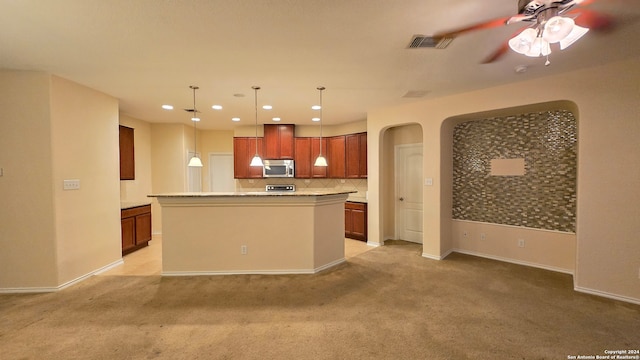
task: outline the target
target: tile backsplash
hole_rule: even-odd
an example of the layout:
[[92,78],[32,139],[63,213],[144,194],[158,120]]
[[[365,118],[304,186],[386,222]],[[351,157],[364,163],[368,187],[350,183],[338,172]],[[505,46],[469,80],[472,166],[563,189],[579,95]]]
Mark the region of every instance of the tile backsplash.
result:
[[350,195],[351,199],[365,200],[368,188],[367,179],[305,179],[283,178],[271,178],[267,179],[244,179],[236,180],[236,191],[244,192],[245,191],[264,191],[267,184],[294,184],[298,191],[309,190],[307,191],[331,189],[334,190],[358,191]]

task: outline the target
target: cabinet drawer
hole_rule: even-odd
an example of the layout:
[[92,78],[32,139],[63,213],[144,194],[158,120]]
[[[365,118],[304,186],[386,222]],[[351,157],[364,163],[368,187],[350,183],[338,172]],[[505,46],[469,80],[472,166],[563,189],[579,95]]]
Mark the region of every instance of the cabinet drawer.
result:
[[346,202],[345,204],[345,208],[347,209],[354,210],[358,210],[365,211],[366,209],[366,204],[362,203],[352,202]]
[[143,214],[150,213],[151,211],[151,206],[149,205],[144,205],[146,206],[141,206],[127,209],[121,210],[121,219],[132,217]]

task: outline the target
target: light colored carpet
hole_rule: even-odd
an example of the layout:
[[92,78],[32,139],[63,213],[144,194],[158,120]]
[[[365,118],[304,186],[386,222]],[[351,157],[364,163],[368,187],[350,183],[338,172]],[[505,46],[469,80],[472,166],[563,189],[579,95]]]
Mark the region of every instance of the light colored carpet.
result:
[[567,275],[454,253],[441,262],[422,258],[420,245],[395,242],[349,258],[346,263],[316,275],[260,275],[187,277],[133,276],[96,276],[57,293],[42,294],[0,295],[0,359],[566,359],[570,355],[602,355],[605,349],[635,349],[640,347],[640,306],[577,293],[572,290],[572,278]]

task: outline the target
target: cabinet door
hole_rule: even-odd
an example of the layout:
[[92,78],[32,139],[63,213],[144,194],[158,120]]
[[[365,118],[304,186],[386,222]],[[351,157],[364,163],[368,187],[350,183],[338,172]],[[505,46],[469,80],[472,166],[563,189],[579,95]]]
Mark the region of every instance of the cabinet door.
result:
[[328,149],[327,153],[328,169],[328,178],[345,178],[345,136],[336,136],[328,138]]
[[135,180],[135,167],[134,144],[134,130],[135,129],[119,125],[119,146],[120,168],[120,180]]
[[[250,138],[246,137],[234,137],[234,178],[240,179],[255,178],[262,178],[262,167],[253,167],[249,165],[256,152],[256,141],[255,137]],[[262,158],[263,154],[263,139],[258,137],[258,153]]]
[[360,173],[360,178],[367,178],[368,171],[367,162],[367,133],[360,133],[359,136],[360,155],[359,157],[360,163],[359,167]]
[[345,172],[346,178],[360,178],[360,140],[358,134],[354,134],[350,135],[345,135],[345,152],[346,150],[345,159]]
[[280,159],[294,159],[294,125],[286,124],[288,125],[278,125],[280,141]]
[[366,211],[362,209],[351,209],[352,217],[352,226],[351,233],[354,238],[362,240],[366,240],[366,233],[367,229],[366,222]]
[[135,234],[136,234],[135,238],[136,246],[147,242],[151,240],[152,236],[151,223],[151,212],[146,214],[139,215],[135,217]]
[[312,175],[312,170],[313,164],[311,160],[311,138],[306,138],[300,137],[295,139],[295,178],[310,178]]
[[347,207],[347,205],[345,205],[345,211],[344,209],[345,217],[345,237],[347,238],[351,238],[352,236],[352,227],[353,229],[352,222],[353,222],[352,215],[352,210]]
[[314,166],[315,160],[320,154],[320,146],[322,142],[322,151],[323,156],[328,159],[327,150],[328,152],[328,142],[327,138],[322,138],[322,140],[319,138],[311,138],[311,157],[310,162],[312,169],[312,178],[326,178],[328,171],[328,167]]
[[136,218],[132,217],[121,219],[122,246],[123,252],[132,248],[135,246],[135,219]]
[[288,124],[264,124],[265,159],[294,159],[294,125]]

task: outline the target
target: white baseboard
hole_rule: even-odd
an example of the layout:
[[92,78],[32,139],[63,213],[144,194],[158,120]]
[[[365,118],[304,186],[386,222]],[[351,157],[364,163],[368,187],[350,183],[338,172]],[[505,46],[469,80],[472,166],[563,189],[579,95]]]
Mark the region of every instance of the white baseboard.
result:
[[315,274],[340,264],[346,262],[345,258],[342,258],[329,263],[317,268],[311,269],[294,269],[272,270],[233,270],[211,271],[164,271],[160,274],[163,276],[206,276],[229,275],[280,275],[303,274]]
[[505,262],[532,267],[539,268],[556,272],[565,273],[565,274],[574,275],[574,270],[561,268],[542,264],[530,262],[514,259],[497,256],[471,251],[459,249],[453,249],[449,253],[453,252],[486,258],[499,261]]
[[442,260],[452,253],[453,251],[454,250],[450,250],[445,253],[441,255],[434,255],[426,253],[423,252],[421,256],[427,258],[435,260]]
[[56,292],[85,280],[90,277],[104,272],[123,264],[123,260],[119,258],[119,260],[88,273],[77,278],[64,283],[55,287],[31,287],[9,288],[0,288],[0,293],[8,294],[11,293],[35,293]]
[[575,291],[588,294],[607,298],[624,302],[640,305],[640,299],[614,294],[593,289],[576,286],[573,287]]

